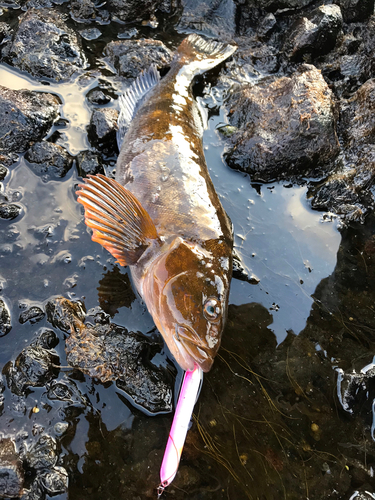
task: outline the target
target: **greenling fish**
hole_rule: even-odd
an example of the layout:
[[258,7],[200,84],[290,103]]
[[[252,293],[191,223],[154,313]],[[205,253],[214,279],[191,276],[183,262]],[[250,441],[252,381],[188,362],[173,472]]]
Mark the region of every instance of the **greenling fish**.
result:
[[202,120],[191,91],[192,78],[214,67],[229,57],[236,50],[235,46],[206,40],[196,35],[190,35],[180,45],[167,75],[162,80],[154,66],[140,76],[120,99],[118,142],[120,153],[117,161],[116,181],[101,175],[89,176],[78,192],[78,201],[85,207],[85,222],[93,231],[92,239],[99,243],[115,257],[120,265],[129,265],[134,283],[175,359],[184,370],[193,370],[196,363],[205,372],[209,371],[219,347],[227,312],[230,283],[232,272],[232,254],[233,240],[231,223],[220,202],[209,175],[202,147]]

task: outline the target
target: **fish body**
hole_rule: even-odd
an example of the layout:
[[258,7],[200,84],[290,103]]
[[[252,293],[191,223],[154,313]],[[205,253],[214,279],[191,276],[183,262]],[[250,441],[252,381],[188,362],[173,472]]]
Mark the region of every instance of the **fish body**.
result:
[[[208,172],[202,145],[202,121],[191,91],[193,77],[215,66],[234,52],[235,47],[215,42],[207,42],[196,35],[190,35],[180,45],[168,74],[161,80],[151,72],[135,84],[133,95],[131,90],[123,101],[122,120],[127,122],[125,136],[120,138],[121,147],[116,168],[116,181],[99,176],[91,177],[80,191],[78,200],[85,206],[86,223],[94,229],[93,239],[109,250],[122,265],[129,265],[134,283],[175,359],[184,370],[193,370],[196,362],[205,372],[210,369],[219,346],[227,313],[229,289],[232,271],[232,254],[233,240],[231,223],[221,204]],[[150,80],[150,89],[138,105],[134,96],[137,87],[139,95]],[[116,205],[123,208],[116,212]]]

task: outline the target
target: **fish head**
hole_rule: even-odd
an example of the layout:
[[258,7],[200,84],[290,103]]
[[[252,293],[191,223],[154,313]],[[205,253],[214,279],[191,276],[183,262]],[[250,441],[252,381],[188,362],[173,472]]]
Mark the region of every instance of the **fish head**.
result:
[[209,371],[220,345],[222,333],[227,315],[229,288],[231,273],[231,248],[224,241],[213,240],[204,246],[184,240],[178,236],[153,263],[151,272],[147,273],[147,283],[144,289],[144,298],[156,324],[176,360],[184,370],[193,370],[195,363],[205,372]]

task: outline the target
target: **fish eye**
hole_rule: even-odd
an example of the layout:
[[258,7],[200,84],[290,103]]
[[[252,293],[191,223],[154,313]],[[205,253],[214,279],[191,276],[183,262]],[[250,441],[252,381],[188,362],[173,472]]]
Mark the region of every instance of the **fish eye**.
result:
[[203,312],[205,317],[207,320],[212,322],[216,321],[220,318],[221,314],[221,306],[219,301],[215,298],[208,298],[204,304]]

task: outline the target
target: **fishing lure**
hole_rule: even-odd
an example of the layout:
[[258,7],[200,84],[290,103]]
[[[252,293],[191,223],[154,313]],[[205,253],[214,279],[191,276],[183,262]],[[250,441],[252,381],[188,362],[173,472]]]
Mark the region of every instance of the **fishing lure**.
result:
[[173,480],[176,475],[178,468],[189,425],[194,407],[196,402],[203,377],[203,370],[195,363],[194,370],[185,372],[184,378],[171,428],[168,439],[160,471],[160,478],[161,482],[158,488],[158,499],[160,498],[164,490]]

